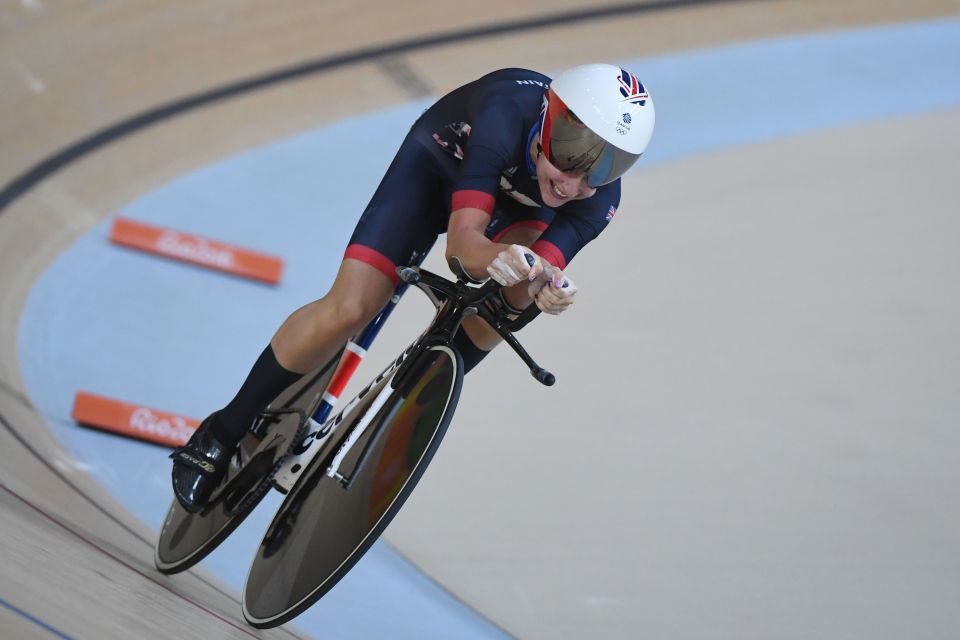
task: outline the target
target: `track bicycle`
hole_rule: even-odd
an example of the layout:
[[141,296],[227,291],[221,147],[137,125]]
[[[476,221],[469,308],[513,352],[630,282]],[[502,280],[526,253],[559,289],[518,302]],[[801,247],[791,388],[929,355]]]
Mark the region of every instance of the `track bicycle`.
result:
[[[259,416],[241,442],[225,478],[205,508],[197,514],[187,513],[174,498],[161,531],[154,560],[160,572],[173,574],[193,566],[220,544],[242,521],[273,486],[286,496],[263,538],[251,566],[243,592],[243,616],[253,627],[266,628],[281,625],[303,612],[337,584],[380,536],[412,491],[434,455],[454,414],[464,379],[462,356],[451,343],[464,318],[476,315],[488,323],[519,356],[541,384],[552,385],[556,378],[533,360],[509,329],[536,315],[534,304],[518,319],[510,319],[498,293],[499,285],[492,281],[475,287],[456,258],[452,259],[456,283],[415,266],[397,269],[401,281],[388,305],[353,342],[349,342],[338,355],[283,393]],[[414,285],[426,293],[437,309],[427,330],[337,414],[329,417],[342,389],[408,285]]]

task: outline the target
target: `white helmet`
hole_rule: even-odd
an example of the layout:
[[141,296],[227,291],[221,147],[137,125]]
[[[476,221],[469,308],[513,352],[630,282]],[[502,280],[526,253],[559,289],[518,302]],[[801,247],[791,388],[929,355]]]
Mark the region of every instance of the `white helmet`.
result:
[[606,64],[591,64],[572,68],[562,73],[552,81],[545,97],[545,107],[541,129],[541,147],[548,160],[564,172],[581,172],[587,174],[589,186],[596,187],[614,181],[629,169],[646,149],[654,130],[655,114],[653,100],[637,77],[622,68]]

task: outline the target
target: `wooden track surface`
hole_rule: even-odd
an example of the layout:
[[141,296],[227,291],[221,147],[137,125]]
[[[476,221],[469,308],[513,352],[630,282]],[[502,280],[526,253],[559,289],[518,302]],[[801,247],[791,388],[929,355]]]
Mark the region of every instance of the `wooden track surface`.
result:
[[[224,638],[231,637],[302,637],[294,629],[260,633],[243,625],[236,596],[199,569],[169,580],[152,567],[153,532],[130,516],[62,450],[25,397],[17,363],[16,338],[20,314],[33,282],[58,253],[125,202],[175,177],[239,151],[349,116],[406,100],[425,91],[438,92],[495,67],[524,66],[551,71],[580,60],[649,55],[780,34],[956,14],[957,2],[924,0],[910,2],[855,0],[810,2],[773,0],[723,3],[616,17],[453,43],[343,67],[232,98],[147,127],[84,156],[46,177],[0,213],[0,528],[5,541],[0,552],[0,596],[71,637],[122,638],[136,628],[138,637]],[[307,61],[449,31],[552,15],[590,6],[582,1],[487,2],[483,12],[458,11],[441,2],[399,3],[289,0],[281,3],[227,0],[204,2],[43,2],[36,0],[0,7],[0,111],[0,185],[5,185],[76,141],[148,109],[226,84]],[[502,609],[492,581],[473,586],[417,542],[415,527],[401,516],[392,539],[430,574],[520,637],[561,637],[566,628],[548,620],[526,621],[521,612]],[[48,637],[24,617],[0,607],[0,638]],[[684,168],[672,167],[667,183],[683,183]],[[763,164],[763,151],[743,161]]]

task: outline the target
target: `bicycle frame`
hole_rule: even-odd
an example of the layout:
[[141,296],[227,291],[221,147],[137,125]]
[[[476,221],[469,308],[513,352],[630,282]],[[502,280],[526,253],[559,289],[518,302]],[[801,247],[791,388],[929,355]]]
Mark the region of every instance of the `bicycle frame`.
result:
[[553,385],[554,377],[536,364],[514,338],[497,294],[499,285],[493,282],[478,287],[468,285],[462,275],[456,283],[417,268],[405,268],[397,270],[404,284],[414,284],[426,292],[438,309],[428,329],[333,418],[327,418],[305,454],[291,458],[275,480],[286,496],[263,539],[249,571],[242,601],[245,620],[257,628],[269,628],[282,624],[305,610],[336,585],[379,537],[410,495],[432,459],[454,415],[464,379],[462,356],[451,343],[465,317],[480,316],[510,344],[542,384]]
[[[361,333],[356,341],[348,342],[338,367],[325,392],[318,408],[308,420],[307,433],[301,442],[297,444],[274,478],[274,487],[282,493],[287,494],[299,479],[301,471],[306,468],[321,449],[339,422],[339,418],[378,381],[433,344],[450,344],[463,319],[473,315],[480,315],[522,359],[536,379],[547,386],[554,384],[554,376],[537,365],[506,327],[504,317],[496,315],[482,303],[495,294],[499,286],[493,280],[481,287],[471,287],[465,284],[466,275],[458,261],[454,267],[459,279],[455,284],[439,276],[419,269],[418,265],[398,269],[401,280],[388,304]],[[390,366],[335,418],[329,417],[345,387],[354,374],[367,350],[406,290],[412,284],[421,288],[435,304],[439,312],[428,332]],[[439,293],[444,300],[438,300],[433,292]],[[346,455],[349,446],[340,453]]]
[[[348,340],[334,374],[323,393],[319,404],[307,421],[306,433],[302,441],[293,447],[292,454],[278,472],[273,486],[282,493],[287,493],[295,482],[299,471],[306,466],[323,444],[330,431],[329,425],[325,424],[336,406],[344,390],[352,378],[369,349],[409,286],[407,282],[401,281],[394,290],[387,304],[354,339]],[[418,266],[425,258],[425,254],[419,254],[414,257],[413,263]]]
[[[407,282],[401,281],[396,287],[388,303],[384,308],[358,335],[356,339],[347,342],[343,355],[336,371],[322,397],[322,401],[312,415],[311,420],[318,425],[323,424],[328,417],[339,400],[340,396],[347,385],[378,334],[409,286]],[[418,266],[426,256],[419,253],[414,259],[414,264]]]
[[[535,364],[509,331],[510,324],[497,297],[496,282],[474,287],[456,260],[457,283],[412,266],[397,270],[401,280],[389,303],[354,341],[276,403],[277,407],[263,411],[256,426],[243,438],[224,483],[201,513],[187,513],[174,498],[155,547],[155,566],[167,575],[188,569],[217,547],[247,516],[272,486],[287,495],[260,547],[244,591],[244,615],[253,626],[271,627],[291,618],[332,588],[383,531],[419,480],[440,443],[455,410],[464,378],[462,357],[451,343],[464,318],[479,315],[518,353],[541,384],[554,384],[553,376]],[[370,345],[410,283],[426,292],[438,311],[428,329],[334,417],[330,417],[334,404]],[[308,559],[312,562],[309,588],[299,591],[277,591],[271,581],[296,574],[280,566]],[[306,524],[296,525],[302,508],[315,515],[322,510],[327,521],[342,521],[355,527],[316,528],[318,521],[308,516]],[[278,555],[291,534],[314,548],[309,554]],[[336,548],[327,545],[328,537],[342,535]],[[271,594],[292,600],[270,601]],[[364,521],[366,529],[355,530]]]

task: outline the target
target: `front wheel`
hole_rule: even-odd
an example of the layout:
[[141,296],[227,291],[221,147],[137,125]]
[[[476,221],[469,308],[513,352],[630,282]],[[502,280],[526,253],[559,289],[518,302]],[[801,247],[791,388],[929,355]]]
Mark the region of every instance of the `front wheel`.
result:
[[338,443],[325,455],[314,458],[277,513],[258,550],[249,573],[243,595],[243,615],[252,626],[264,629],[286,623],[316,602],[344,576],[379,537],[415,487],[437,449],[455,410],[463,381],[463,363],[459,352],[440,344],[414,356],[415,360],[396,369],[362,393],[363,397],[341,418],[337,433]]

